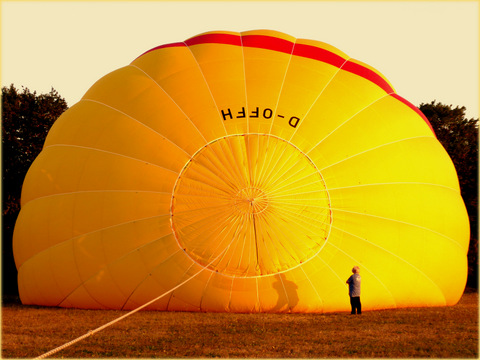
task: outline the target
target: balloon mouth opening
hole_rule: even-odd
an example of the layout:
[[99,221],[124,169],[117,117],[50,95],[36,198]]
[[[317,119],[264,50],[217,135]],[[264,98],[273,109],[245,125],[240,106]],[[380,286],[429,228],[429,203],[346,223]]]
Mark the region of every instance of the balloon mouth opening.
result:
[[197,264],[212,271],[229,276],[242,277],[255,277],[276,274],[299,266],[318,254],[326,244],[331,229],[331,211],[329,195],[322,175],[308,156],[288,141],[269,134],[238,134],[221,138],[211,142],[199,149],[186,164],[177,178],[171,200],[170,216],[172,231],[180,248]]

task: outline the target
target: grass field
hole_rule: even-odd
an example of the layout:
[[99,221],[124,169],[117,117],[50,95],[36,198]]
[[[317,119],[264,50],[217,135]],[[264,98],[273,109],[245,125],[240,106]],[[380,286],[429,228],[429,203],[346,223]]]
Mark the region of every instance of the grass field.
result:
[[[51,357],[88,358],[171,358],[184,357],[199,358],[312,358],[335,357],[340,358],[363,357],[385,357],[478,358],[478,293],[466,292],[459,303],[452,307],[388,310],[365,312],[361,315],[352,316],[347,313],[317,314],[227,314],[205,313],[178,313],[145,311],[137,313],[57,353]],[[81,310],[23,306],[14,302],[4,303],[2,309],[2,358],[30,358],[35,357],[74,339],[124,314],[120,311]]]

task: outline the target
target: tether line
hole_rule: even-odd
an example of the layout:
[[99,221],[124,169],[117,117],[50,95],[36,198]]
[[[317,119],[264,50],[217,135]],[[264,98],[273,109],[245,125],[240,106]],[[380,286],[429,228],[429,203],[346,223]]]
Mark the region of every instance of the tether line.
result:
[[60,351],[82,340],[87,338],[120,321],[128,317],[152,304],[168,294],[171,293],[185,284],[197,276],[203,271],[214,263],[223,253],[227,251],[231,244],[231,242],[226,248],[205,267],[201,267],[199,271],[194,274],[189,278],[157,297],[131,311],[126,314],[119,317],[93,330],[91,330],[79,337],[58,347],[51,350],[33,359],[43,359]]

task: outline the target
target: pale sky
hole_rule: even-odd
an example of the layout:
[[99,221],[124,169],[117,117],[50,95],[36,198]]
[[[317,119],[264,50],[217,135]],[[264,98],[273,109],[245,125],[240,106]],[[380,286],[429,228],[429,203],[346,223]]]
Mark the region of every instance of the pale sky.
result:
[[258,29],[269,29],[283,32],[295,37],[322,41],[333,45],[352,57],[377,69],[391,82],[397,93],[417,106],[435,100],[448,105],[467,107],[467,118],[479,118],[479,1],[473,1],[249,1],[103,1],[7,1],[1,0],[1,86],[8,86],[12,83],[19,89],[24,86],[38,93],[47,93],[52,87],[73,106],[94,82],[111,71],[127,65],[146,50],[162,44],[182,41],[200,33],[217,30],[242,31]]

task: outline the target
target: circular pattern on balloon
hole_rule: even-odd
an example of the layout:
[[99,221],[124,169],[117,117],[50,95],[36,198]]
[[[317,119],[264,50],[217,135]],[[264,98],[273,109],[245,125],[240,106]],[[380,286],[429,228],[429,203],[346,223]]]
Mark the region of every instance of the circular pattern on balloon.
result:
[[[173,193],[171,211],[173,231],[180,245],[196,262],[210,269],[227,275],[244,277],[274,274],[299,265],[317,254],[324,245],[329,233],[331,219],[328,195],[321,175],[311,160],[296,147],[282,139],[266,134],[230,135],[210,143],[198,151],[180,173]],[[284,256],[284,249],[288,249],[289,256]]]

